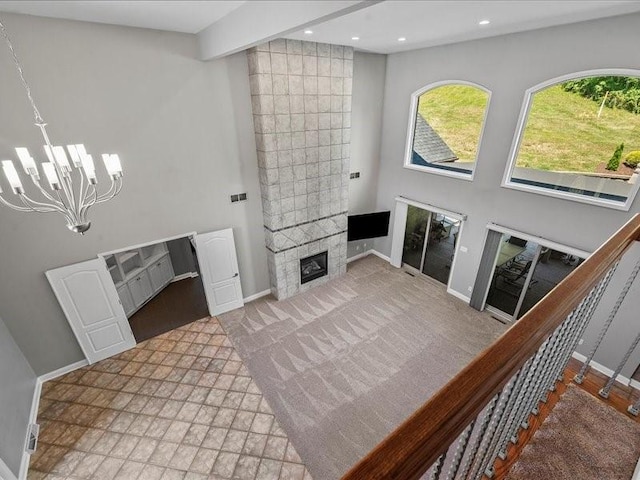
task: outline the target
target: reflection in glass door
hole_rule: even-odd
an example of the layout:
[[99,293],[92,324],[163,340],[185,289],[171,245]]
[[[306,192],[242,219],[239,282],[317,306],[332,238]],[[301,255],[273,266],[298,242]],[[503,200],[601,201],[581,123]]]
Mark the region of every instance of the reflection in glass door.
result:
[[581,261],[578,257],[572,256],[508,234],[503,234],[498,252],[492,279],[486,301],[487,309],[496,315],[508,321],[520,318],[567,276]]
[[410,205],[408,207],[402,262],[414,269],[445,284],[448,283],[461,221],[444,215],[432,212]]
[[412,205],[408,205],[402,261],[406,264],[420,271],[422,264],[422,259],[424,254],[426,233],[429,226],[430,212],[419,208]]
[[528,288],[524,294],[521,307],[516,317],[520,318],[526,313],[568,275],[582,262],[581,258],[548,248],[542,247],[541,251]]
[[433,278],[444,284],[448,283],[449,277],[454,256],[459,229],[460,221],[441,214],[432,213],[427,240],[427,245],[421,270],[424,274]]
[[539,250],[538,244],[509,235],[503,234],[498,252],[496,263],[487,299],[487,305],[493,307],[492,311],[507,320],[517,318],[517,311],[521,303],[522,293],[528,288],[532,267],[535,263]]

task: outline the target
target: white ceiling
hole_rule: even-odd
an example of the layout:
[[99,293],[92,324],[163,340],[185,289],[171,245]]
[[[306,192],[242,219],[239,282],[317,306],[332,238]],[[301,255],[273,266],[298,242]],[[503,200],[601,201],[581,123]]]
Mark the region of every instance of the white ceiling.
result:
[[[360,50],[382,53],[392,53],[424,47],[444,44],[551,26],[640,11],[640,1],[618,1],[614,0],[570,1],[521,0],[501,1],[420,1],[389,0],[313,26],[304,26],[313,31],[313,35],[305,35],[302,30],[286,36],[287,38],[309,40],[353,46]],[[489,18],[491,24],[479,27],[478,21]],[[406,37],[406,42],[398,42],[399,37]],[[350,39],[354,36],[361,37],[357,42]]]
[[216,0],[212,1],[174,1],[170,0],[152,1],[147,0],[143,1],[96,0],[84,1],[68,0],[58,1],[31,1],[23,0],[21,1],[0,1],[0,11],[108,24],[163,30],[195,34],[212,24],[242,5],[245,1]]
[[[198,34],[204,30],[222,32],[216,43],[224,43],[214,57],[238,51],[266,40],[280,36],[353,46],[360,50],[382,53],[392,53],[418,48],[462,41],[640,11],[640,0],[489,0],[391,0],[381,1],[296,0],[202,1],[100,0],[78,1],[70,0],[0,1],[0,11],[93,22]],[[491,20],[489,25],[479,27],[478,22],[484,19]],[[313,29],[313,35],[304,35],[303,29]],[[301,10],[308,15],[294,15],[296,10]],[[406,42],[399,42],[398,37],[406,37]],[[361,37],[358,41],[351,40],[353,36]]]

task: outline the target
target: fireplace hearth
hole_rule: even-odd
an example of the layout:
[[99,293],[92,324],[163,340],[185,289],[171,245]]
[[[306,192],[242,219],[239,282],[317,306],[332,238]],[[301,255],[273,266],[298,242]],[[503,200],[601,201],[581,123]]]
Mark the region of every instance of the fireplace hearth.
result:
[[318,254],[301,259],[300,262],[301,284],[304,284],[315,279],[325,276],[328,272],[327,267],[327,260],[328,252],[325,251]]

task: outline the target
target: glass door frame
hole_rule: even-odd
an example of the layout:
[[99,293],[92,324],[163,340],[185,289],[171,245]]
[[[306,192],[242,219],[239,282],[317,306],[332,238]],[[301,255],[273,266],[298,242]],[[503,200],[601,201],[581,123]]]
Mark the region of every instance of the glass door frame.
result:
[[[454,219],[460,222],[457,233],[458,239],[455,245],[453,258],[451,264],[449,276],[446,286],[447,292],[459,298],[462,298],[460,294],[451,288],[451,284],[460,248],[462,235],[467,215],[447,210],[430,204],[424,203],[404,197],[400,196],[395,198],[396,204],[394,215],[394,219],[390,260],[390,264],[398,268],[404,268],[412,274],[419,273],[428,278],[432,278],[402,261],[402,254],[404,243],[406,229],[407,213],[409,205],[422,209],[430,213],[427,225],[427,232],[430,227],[433,214],[440,214]],[[424,266],[425,251],[428,241],[425,234],[425,240],[420,265],[422,270]],[[432,279],[440,284],[437,279]],[[468,298],[463,300],[468,302]]]
[[[510,235],[537,244],[536,251],[532,260],[532,263],[527,275],[518,299],[517,305],[513,314],[509,315],[495,307],[488,304],[487,300],[492,283],[493,282],[489,281],[484,295],[483,305],[481,310],[485,310],[489,312],[500,319],[511,323],[517,321],[519,313],[525,298],[527,290],[533,277],[537,265],[543,248],[549,248],[553,250],[560,251],[584,259],[588,257],[591,253],[568,246],[540,237],[515,230],[496,224],[491,223],[487,225],[487,229],[505,235]],[[491,276],[495,271],[500,250],[498,249],[496,253],[491,272]]]

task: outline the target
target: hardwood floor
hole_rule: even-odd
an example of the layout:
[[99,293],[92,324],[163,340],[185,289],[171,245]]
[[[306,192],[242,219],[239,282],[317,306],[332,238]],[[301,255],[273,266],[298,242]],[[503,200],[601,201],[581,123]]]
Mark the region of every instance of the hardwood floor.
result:
[[132,316],[129,320],[134,335],[138,343],[159,335],[205,317],[209,316],[203,285],[200,277],[195,277],[178,281],[170,284],[159,294]]
[[[510,469],[517,461],[524,448],[561,398],[562,394],[566,391],[568,385],[573,382],[574,377],[582,367],[582,363],[572,358],[564,374],[562,382],[557,382],[556,391],[550,394],[546,403],[540,403],[538,416],[531,415],[529,419],[529,428],[520,432],[517,444],[511,444],[507,452],[507,456],[505,460],[498,459],[494,464],[495,475],[492,480],[500,480],[505,478]],[[608,377],[593,369],[589,369],[582,384],[578,386],[586,392],[637,422],[640,423],[640,417],[631,416],[627,411],[628,406],[640,397],[640,391],[616,383],[611,390],[609,399],[604,399],[598,395],[598,391],[606,384]],[[489,480],[484,475],[483,480]]]

